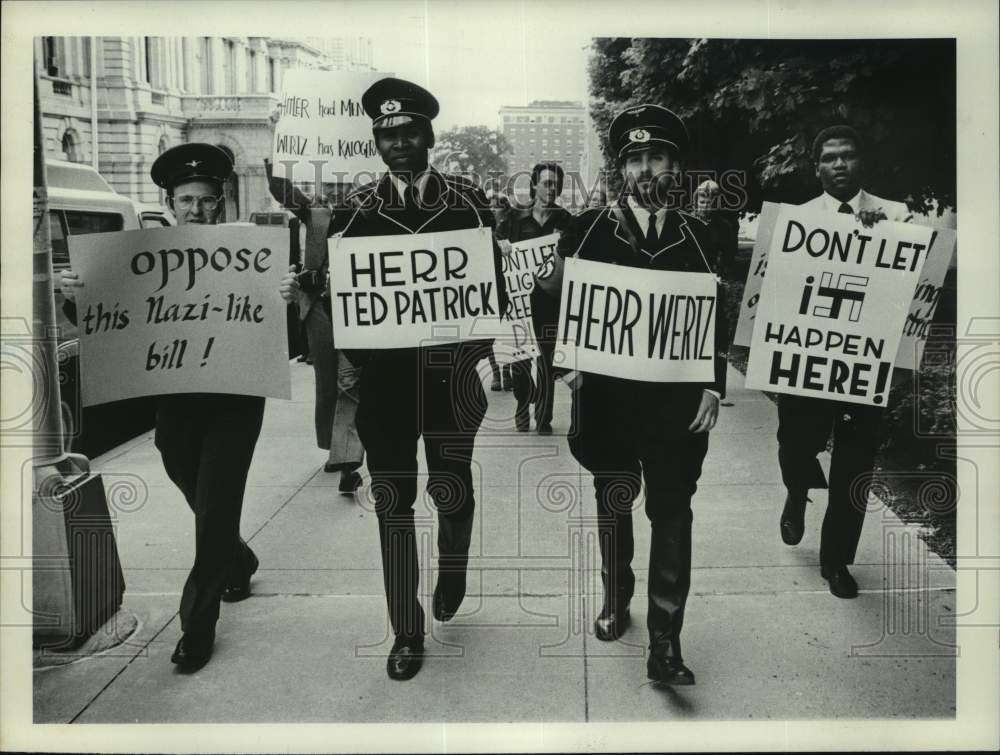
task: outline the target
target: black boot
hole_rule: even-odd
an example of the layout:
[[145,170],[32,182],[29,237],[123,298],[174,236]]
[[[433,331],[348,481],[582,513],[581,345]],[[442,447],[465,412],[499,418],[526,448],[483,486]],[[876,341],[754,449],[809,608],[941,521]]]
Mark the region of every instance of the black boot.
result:
[[422,643],[423,636],[424,612],[418,600],[419,568],[412,509],[404,512],[386,516],[382,515],[378,517],[385,594],[390,622],[396,638],[408,638],[406,645],[413,647]]
[[673,514],[652,521],[649,578],[649,602],[647,623],[650,639],[650,655],[647,667],[647,676],[660,684],[694,684],[694,675],[683,663],[680,648],[680,637],[688,593],[690,588],[692,515],[689,506]]
[[444,622],[449,621],[457,612],[464,598],[466,590],[468,555],[473,527],[474,517],[470,515],[463,519],[455,519],[445,516],[439,516],[438,544],[439,556],[439,572],[433,598],[433,614],[435,619]]
[[597,497],[599,546],[601,554],[601,574],[604,597],[602,609],[594,623],[595,637],[602,641],[615,641],[622,635],[630,623],[629,603],[634,591],[635,578],[631,565],[634,552],[634,538],[631,512],[626,498],[634,499],[639,493],[639,479],[595,476],[595,486]]
[[[608,569],[602,567],[601,573],[604,590],[604,598],[602,610],[594,622],[594,631],[597,639],[605,642],[618,640],[630,624],[630,616],[629,603],[632,596],[613,586]],[[630,567],[625,567],[630,571]]]
[[804,532],[804,519],[807,499],[807,491],[800,489],[793,490],[789,488],[780,520],[780,531],[783,542],[788,545],[797,545],[802,539]]

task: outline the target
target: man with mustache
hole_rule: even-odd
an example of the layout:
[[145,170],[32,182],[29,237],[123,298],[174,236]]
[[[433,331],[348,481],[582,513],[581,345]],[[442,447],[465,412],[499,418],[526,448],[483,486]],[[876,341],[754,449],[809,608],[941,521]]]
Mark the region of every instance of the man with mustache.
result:
[[[727,328],[723,311],[716,309],[714,381],[710,384],[650,382],[583,373],[581,385],[574,391],[573,424],[569,437],[571,453],[594,476],[604,601],[594,625],[596,638],[603,641],[618,640],[630,622],[629,603],[634,592],[632,505],[645,481],[645,512],[651,524],[652,539],[649,561],[647,628],[650,641],[646,675],[656,683],[690,686],[696,680],[681,655],[680,636],[690,584],[692,514],[691,503],[725,386]],[[625,185],[617,202],[609,207],[588,209],[576,216],[562,235],[558,249],[560,255],[650,270],[714,273],[712,265],[718,256],[705,223],[679,209],[688,199],[681,187],[681,160],[688,146],[688,132],[679,117],[664,107],[648,104],[629,108],[616,115],[609,128],[608,147],[615,157]]]

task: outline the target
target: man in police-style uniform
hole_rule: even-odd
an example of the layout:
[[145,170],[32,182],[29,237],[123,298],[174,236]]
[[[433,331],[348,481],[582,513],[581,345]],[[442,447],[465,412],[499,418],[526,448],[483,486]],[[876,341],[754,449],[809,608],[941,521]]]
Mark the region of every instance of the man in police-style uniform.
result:
[[[387,674],[394,680],[413,678],[422,665],[424,646],[424,613],[417,597],[419,571],[413,508],[417,494],[417,442],[423,435],[429,478],[426,488],[438,511],[439,571],[433,599],[433,616],[441,622],[452,619],[464,598],[469,547],[473,529],[475,501],[470,463],[476,435],[488,404],[475,364],[489,353],[491,340],[412,348],[351,351],[350,357],[364,369],[357,423],[366,452],[378,521],[387,605],[395,640],[387,661]],[[431,121],[439,112],[438,102],[428,91],[408,81],[388,77],[376,82],[362,95],[362,106],[372,119],[376,147],[389,172],[379,180],[359,188],[348,197],[349,206],[335,211],[330,231],[345,238],[441,232],[481,227],[491,234],[494,222],[485,194],[462,180],[441,174],[428,166],[428,150],[435,144]],[[494,240],[492,246],[501,312],[507,306],[499,250]],[[297,285],[289,275],[283,284],[285,291]]]
[[[797,545],[804,535],[804,517],[809,488],[828,488],[828,502],[821,533],[820,550],[821,576],[828,581],[831,594],[848,600],[857,596],[859,587],[846,566],[853,563],[861,533],[867,504],[868,485],[864,484],[871,473],[880,442],[881,407],[800,396],[778,394],[778,416],[779,463],[787,494],[780,521],[780,535],[787,545]],[[905,204],[880,198],[863,190],[864,169],[862,139],[851,126],[841,125],[824,128],[815,138],[812,149],[816,175],[824,192],[802,206],[854,215],[867,225],[883,220],[906,223],[911,217]],[[834,441],[831,457],[829,486],[816,456],[826,448],[832,430]]]
[[[258,558],[240,536],[240,520],[247,476],[262,425],[265,397],[215,393],[183,393],[157,396],[155,443],[169,478],[179,487],[195,516],[195,560],[183,589],[180,605],[182,635],[170,659],[183,671],[195,671],[211,659],[221,601],[234,602],[250,597],[250,579],[258,567]],[[167,202],[179,225],[199,224],[214,225],[224,221],[224,183],[234,168],[228,154],[212,144],[188,143],[171,148],[159,156],[151,167],[152,182],[167,191]],[[66,270],[60,283],[70,305],[75,297],[72,289],[84,285],[76,273]],[[76,311],[67,307],[67,315],[74,320]]]
[[[651,643],[646,674],[656,682],[677,685],[694,684],[694,675],[682,660],[680,635],[690,583],[692,499],[725,387],[726,353],[724,312],[717,306],[715,380],[711,383],[656,383],[584,373],[581,385],[574,392],[574,418],[569,437],[572,455],[594,476],[605,602],[594,626],[598,640],[617,640],[630,622],[629,603],[634,591],[632,505],[645,479],[645,512],[651,523],[647,624]],[[616,116],[610,126],[608,144],[626,181],[620,199],[610,207],[589,209],[576,216],[559,241],[560,255],[645,269],[712,273],[717,254],[705,223],[676,208],[684,205],[684,192],[680,190],[680,162],[689,140],[682,121],[668,109],[648,104],[628,108]]]

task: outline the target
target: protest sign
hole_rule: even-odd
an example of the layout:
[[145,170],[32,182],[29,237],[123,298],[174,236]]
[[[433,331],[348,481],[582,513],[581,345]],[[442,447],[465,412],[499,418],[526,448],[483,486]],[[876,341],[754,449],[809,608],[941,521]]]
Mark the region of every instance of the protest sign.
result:
[[275,174],[293,181],[355,182],[358,175],[372,177],[383,167],[372,136],[371,121],[361,106],[361,96],[367,88],[385,74],[370,72],[323,71],[306,69],[292,69],[284,72],[279,107],[279,119],[275,127],[272,152]]
[[[947,228],[935,228],[937,236],[932,243],[915,290],[909,313],[906,319],[896,358],[896,369],[915,369],[919,367],[922,351],[954,250],[956,238],[955,230]],[[767,267],[767,258],[771,243],[774,226],[780,208],[787,205],[764,202],[760,214],[756,239],[743,294],[738,323],[733,339],[733,345],[749,346],[754,325],[754,319]]]
[[910,224],[881,222],[867,229],[852,216],[819,209],[782,205],[777,215],[768,256],[767,270],[756,309],[746,380],[747,387],[788,394],[834,399],[853,403],[884,405],[905,319],[927,255],[934,252],[935,229]]
[[568,258],[565,263],[555,363],[567,368],[622,378],[654,382],[712,382],[714,378],[716,295],[716,277],[707,273],[660,271]]
[[194,392],[222,393],[290,398],[285,304],[278,291],[289,255],[288,229],[229,226],[186,225],[178,227],[72,236],[68,240],[71,265],[85,286],[76,290],[83,406],[139,396]]
[[511,244],[511,253],[502,257],[502,266],[509,301],[507,309],[501,316],[501,333],[495,341],[494,350],[498,362],[507,363],[536,357],[539,353],[532,324],[531,297],[535,282],[535,274],[555,252],[559,236],[558,232],[540,237]]
[[471,229],[433,233],[364,237],[332,237],[328,242],[334,340],[338,348],[373,349],[413,347],[483,338],[473,330],[479,320],[486,319],[496,323],[500,315],[493,252],[492,229],[484,227]]
[[749,346],[759,297],[767,266],[767,257],[775,221],[781,205],[769,202],[764,202],[758,219],[757,232],[747,278],[744,288],[737,326],[732,339],[734,345]]

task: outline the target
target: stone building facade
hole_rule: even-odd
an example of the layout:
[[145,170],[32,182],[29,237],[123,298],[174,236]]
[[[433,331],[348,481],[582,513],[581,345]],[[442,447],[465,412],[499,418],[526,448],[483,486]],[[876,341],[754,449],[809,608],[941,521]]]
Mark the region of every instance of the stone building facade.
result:
[[159,153],[180,143],[202,141],[218,145],[231,154],[236,170],[226,189],[226,219],[245,220],[251,212],[276,209],[267,189],[263,160],[271,156],[273,120],[284,72],[296,68],[371,70],[371,45],[363,40],[346,44],[324,43],[334,56],[303,40],[255,37],[38,37],[35,41],[46,154],[52,158],[92,164],[117,191],[142,202],[162,204],[163,194],[149,181],[149,169]]

